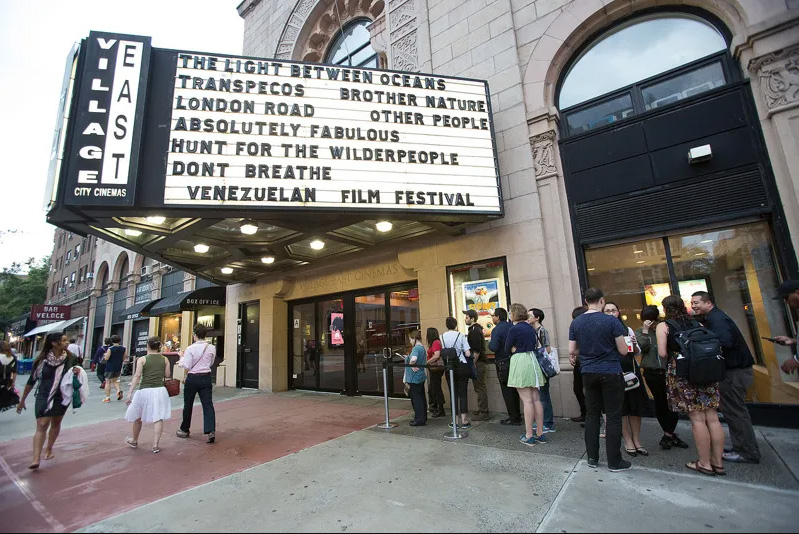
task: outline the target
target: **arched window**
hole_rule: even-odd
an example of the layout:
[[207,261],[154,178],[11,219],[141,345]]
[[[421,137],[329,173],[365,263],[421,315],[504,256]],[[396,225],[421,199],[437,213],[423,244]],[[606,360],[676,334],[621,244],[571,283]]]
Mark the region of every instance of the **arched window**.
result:
[[362,18],[352,22],[336,37],[328,52],[324,63],[353,67],[378,67],[378,59],[377,54],[371,46],[370,36],[367,26],[372,22],[368,19]]

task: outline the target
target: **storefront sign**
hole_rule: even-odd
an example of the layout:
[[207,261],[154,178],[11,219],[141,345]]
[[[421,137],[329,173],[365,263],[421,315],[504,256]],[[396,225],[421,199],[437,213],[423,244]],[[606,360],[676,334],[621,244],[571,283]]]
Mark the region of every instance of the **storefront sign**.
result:
[[133,205],[137,171],[149,66],[150,39],[146,37],[130,36],[92,32],[84,43],[80,65],[82,69],[77,100],[77,109],[74,118],[66,178],[65,205],[78,205],[126,206]]
[[151,48],[150,38],[94,32],[82,44],[77,67],[76,92],[67,139],[64,204],[78,206],[163,206],[237,209],[241,207],[396,212],[501,216],[503,212],[487,82],[480,80],[177,51]]
[[149,301],[151,300],[152,290],[152,281],[142,282],[136,285],[135,294],[134,304],[138,304]]
[[35,321],[61,321],[71,318],[71,306],[41,305],[33,305],[31,309],[31,319]]

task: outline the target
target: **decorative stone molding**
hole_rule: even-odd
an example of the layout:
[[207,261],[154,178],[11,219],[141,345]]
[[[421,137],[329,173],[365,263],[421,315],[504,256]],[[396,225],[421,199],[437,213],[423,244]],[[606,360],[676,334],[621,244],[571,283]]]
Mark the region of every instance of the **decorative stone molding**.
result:
[[417,6],[415,0],[390,0],[388,14],[389,39],[391,43],[390,67],[395,70],[410,71],[419,71],[417,38],[418,34],[417,30],[418,26]]
[[554,143],[556,136],[554,129],[532,137],[531,136],[530,141],[533,152],[534,167],[536,179],[540,179],[557,174],[557,170],[555,158]]
[[799,44],[791,47],[783,49],[752,59],[748,65],[748,70],[759,77],[760,86],[764,96],[769,115],[787,106],[792,107],[799,104]]
[[321,62],[331,40],[348,21],[363,17],[375,20],[384,12],[385,0],[298,0],[288,19],[278,43],[275,54],[276,59],[289,60],[293,59],[314,62]]

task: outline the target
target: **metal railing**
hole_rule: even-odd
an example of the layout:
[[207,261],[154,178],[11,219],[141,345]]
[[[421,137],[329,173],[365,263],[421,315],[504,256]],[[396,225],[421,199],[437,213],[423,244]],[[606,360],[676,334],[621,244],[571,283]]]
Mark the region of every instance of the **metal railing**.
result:
[[[455,394],[454,362],[445,362],[445,372],[449,374],[450,401],[452,416],[452,432],[446,432],[442,438],[449,440],[458,440],[468,437],[468,432],[462,429],[458,422],[458,416],[460,415],[457,410],[458,403]],[[409,367],[427,369],[432,368],[429,365],[409,364],[391,361],[391,357],[384,355],[382,364],[385,413],[385,423],[376,426],[384,430],[391,430],[399,425],[390,421],[387,369],[397,367],[404,368]]]

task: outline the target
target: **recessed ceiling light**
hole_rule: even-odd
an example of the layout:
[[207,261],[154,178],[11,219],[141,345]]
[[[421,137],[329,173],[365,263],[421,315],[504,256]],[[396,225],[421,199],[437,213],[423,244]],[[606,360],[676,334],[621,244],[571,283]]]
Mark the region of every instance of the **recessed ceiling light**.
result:
[[210,248],[208,245],[204,244],[197,244],[193,247],[195,252],[203,254],[208,252]]
[[381,221],[376,224],[376,229],[381,232],[386,232],[390,231],[393,227],[392,223],[388,221]]
[[159,225],[164,223],[165,221],[165,217],[161,216],[151,216],[146,218],[146,221],[152,224],[154,224]]
[[587,271],[594,271],[597,269],[593,268],[588,268]]
[[706,239],[708,240],[704,240],[699,243],[703,243],[702,244],[708,243],[712,243],[714,241],[711,239]]
[[639,254],[645,252],[642,250],[634,250],[633,253],[635,254]]
[[270,264],[274,263],[275,259],[273,256],[266,256],[261,258],[261,261],[266,264]]
[[223,267],[220,269],[223,274],[232,274],[233,270],[231,267]]
[[707,253],[701,252],[697,253],[696,252],[695,256],[702,256],[706,254]]
[[142,231],[133,229],[125,229],[124,232],[126,235],[134,237],[138,237],[138,236],[142,235]]
[[250,220],[246,220],[241,223],[240,227],[240,231],[244,234],[251,235],[255,234],[258,230],[258,224]]
[[640,260],[635,262],[638,264],[642,264],[645,263],[645,260]]
[[310,247],[315,250],[322,250],[326,244],[322,241],[317,239],[310,242]]

